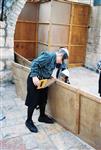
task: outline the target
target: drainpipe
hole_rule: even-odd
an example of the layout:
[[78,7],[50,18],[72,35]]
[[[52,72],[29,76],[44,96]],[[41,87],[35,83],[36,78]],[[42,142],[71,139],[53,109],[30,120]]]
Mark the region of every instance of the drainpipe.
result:
[[2,0],[1,12],[0,21],[3,21],[4,9],[4,1],[6,0]]

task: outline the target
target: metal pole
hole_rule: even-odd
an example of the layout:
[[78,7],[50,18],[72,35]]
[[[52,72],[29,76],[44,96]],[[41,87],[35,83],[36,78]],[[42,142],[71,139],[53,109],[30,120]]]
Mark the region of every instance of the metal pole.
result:
[[4,0],[2,0],[2,4],[1,11],[1,15],[0,20],[3,21],[4,8]]

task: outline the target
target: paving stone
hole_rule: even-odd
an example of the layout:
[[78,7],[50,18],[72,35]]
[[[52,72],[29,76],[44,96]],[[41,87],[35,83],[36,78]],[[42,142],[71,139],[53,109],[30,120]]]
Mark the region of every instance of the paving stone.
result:
[[22,125],[17,125],[9,127],[2,128],[1,132],[2,130],[2,134],[4,139],[13,138],[19,136],[25,135],[26,134],[31,132],[26,128],[24,124]]
[[[92,93],[98,96],[98,81],[99,75],[95,72],[87,69],[83,67],[75,67],[77,68],[73,68],[69,69],[70,73],[70,81],[71,85],[75,86],[75,87],[80,89],[80,88],[85,91],[88,92]],[[93,84],[88,84],[91,83],[92,83],[93,80]]]
[[1,150],[26,150],[26,148],[24,144],[23,145],[23,141],[21,137],[16,137],[18,138],[13,138],[1,141],[0,140],[0,144]]
[[51,135],[50,137],[53,142],[58,149],[69,150],[73,149],[76,150],[76,149],[79,150],[96,150],[84,142],[74,135],[67,131],[64,132],[55,134],[56,135]]
[[[24,145],[26,146],[26,149],[33,149],[38,148],[38,144],[35,137],[34,138],[33,132],[32,134],[28,134],[22,137]],[[29,141],[29,139],[30,139],[30,140]]]
[[50,135],[63,132],[66,131],[65,129],[58,124],[56,123],[52,124],[44,124],[40,125],[42,126],[44,131],[45,131],[47,135]]
[[[16,117],[16,118],[13,118],[14,116],[10,118],[7,118],[7,115],[6,118],[4,120],[0,121],[0,126],[1,128],[4,128],[4,127],[11,127],[11,126],[19,125],[19,124],[24,124],[25,123],[25,120],[23,118],[20,117],[20,118],[18,117],[18,118]],[[13,119],[12,118],[13,118]]]

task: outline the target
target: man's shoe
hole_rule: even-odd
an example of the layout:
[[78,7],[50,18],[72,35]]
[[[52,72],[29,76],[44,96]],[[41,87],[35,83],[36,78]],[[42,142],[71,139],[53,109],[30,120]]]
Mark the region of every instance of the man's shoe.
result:
[[26,120],[25,124],[28,129],[32,132],[37,133],[38,131],[37,127],[35,126],[32,120],[28,121]]
[[43,116],[39,116],[38,121],[41,122],[52,124],[54,123],[54,120],[53,119],[48,117],[49,116],[45,115]]

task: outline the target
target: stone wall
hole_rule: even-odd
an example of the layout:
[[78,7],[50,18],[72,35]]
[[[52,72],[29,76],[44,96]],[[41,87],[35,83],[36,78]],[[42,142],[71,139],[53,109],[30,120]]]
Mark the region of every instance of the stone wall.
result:
[[88,36],[88,41],[87,45],[86,54],[85,66],[87,66],[87,67],[95,70],[96,69],[96,65],[99,60],[101,60],[101,6],[94,6],[96,7],[92,7],[91,12],[90,23],[89,27],[90,25]]
[[[0,58],[0,82],[12,80],[12,75],[11,64],[14,58],[14,35],[16,24],[16,22],[20,13],[26,2],[26,0],[5,0],[4,20],[3,22],[0,22]],[[89,29],[88,40],[86,53],[85,66],[94,69],[96,69],[96,64],[101,58],[101,6],[93,6],[93,0],[77,0],[75,1],[91,4],[92,8],[91,13]]]
[[26,1],[27,0],[5,0],[4,18],[4,22],[0,21],[0,55],[1,53],[0,58],[0,82],[12,81],[12,62],[14,59],[14,35],[16,24],[16,22],[21,11],[24,6],[24,5]]
[[0,82],[5,81],[11,80],[12,79],[11,64],[11,63],[13,59],[13,51],[10,50],[12,49],[8,49],[5,45],[6,45],[6,23],[4,22],[0,22]]

